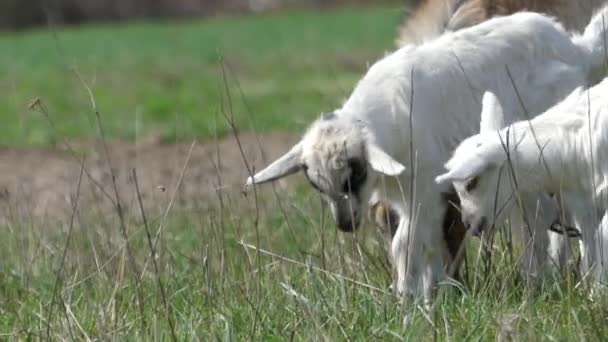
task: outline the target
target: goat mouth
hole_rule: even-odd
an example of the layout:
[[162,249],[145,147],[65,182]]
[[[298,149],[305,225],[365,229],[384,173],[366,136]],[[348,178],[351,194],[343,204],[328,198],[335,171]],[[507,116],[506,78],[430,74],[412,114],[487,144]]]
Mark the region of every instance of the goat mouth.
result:
[[357,217],[346,219],[340,219],[336,220],[336,225],[340,231],[345,232],[352,232],[356,230],[357,230],[360,225],[360,219],[356,216]]
[[472,229],[471,235],[479,237],[487,228],[487,221],[486,217],[482,217],[478,225]]

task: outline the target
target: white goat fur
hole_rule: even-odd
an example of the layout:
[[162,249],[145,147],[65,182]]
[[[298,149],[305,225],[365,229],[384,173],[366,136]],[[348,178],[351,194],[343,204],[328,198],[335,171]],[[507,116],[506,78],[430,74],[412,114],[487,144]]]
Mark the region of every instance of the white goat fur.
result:
[[[581,0],[577,1],[565,0],[421,0],[404,19],[399,28],[399,34],[396,42],[398,46],[404,46],[410,44],[417,44],[434,39],[445,32],[457,30],[475,25],[494,17],[512,14],[523,10],[553,15],[568,29],[579,31],[583,30],[591,18],[594,10],[601,6],[606,0]],[[544,210],[519,213],[514,213],[513,220],[521,222],[520,213],[525,216],[523,222],[528,222],[532,219],[542,231],[538,233],[548,235],[544,237],[529,236],[532,240],[522,237],[519,241],[526,252],[526,257],[522,259],[523,270],[524,276],[528,279],[538,273],[538,269],[548,265],[563,266],[567,259],[566,238],[553,232],[540,228],[542,224],[552,224],[559,213],[556,207],[551,208],[552,201],[544,201],[538,202],[538,206]],[[382,225],[385,220],[380,220],[375,223]],[[546,256],[544,252],[545,248],[550,248]],[[524,233],[530,232],[524,228]],[[552,257],[559,256],[558,260]],[[535,254],[532,250],[540,252]],[[372,200],[372,204],[378,203]],[[547,246],[547,237],[549,241]]]
[[[596,280],[599,276],[603,259],[601,242],[606,229],[598,224],[608,208],[608,157],[605,153],[608,147],[608,79],[587,90],[577,88],[570,96],[547,111],[529,121],[517,122],[499,131],[482,133],[467,139],[456,149],[454,155],[446,165],[448,172],[438,177],[437,182],[453,181],[461,200],[463,215],[471,217],[471,222],[481,222],[484,217],[492,219],[494,212],[483,201],[495,203],[507,213],[513,205],[512,194],[517,199],[517,192],[511,184],[517,184],[517,189],[526,189],[522,192],[547,191],[562,195],[566,208],[577,226],[582,229],[581,254],[583,258],[582,269]],[[465,181],[476,178],[477,186],[469,192],[465,188]],[[495,108],[484,108],[484,112],[498,111],[499,104],[495,104]],[[502,167],[503,176],[498,176]]]
[[[519,13],[512,16],[492,19],[474,27],[445,35],[435,40],[416,47],[408,46],[390,54],[373,65],[341,108],[313,123],[301,141],[286,154],[248,180],[249,184],[271,181],[303,169],[313,184],[321,190],[330,205],[334,218],[344,230],[349,223],[356,227],[373,191],[381,193],[399,213],[401,221],[391,247],[393,260],[397,272],[396,287],[399,293],[422,294],[427,301],[432,299],[434,286],[445,276],[442,258],[442,217],[446,207],[440,196],[449,186],[435,184],[434,177],[442,171],[443,162],[449,158],[451,150],[462,140],[476,132],[483,92],[488,88],[500,97],[509,116],[505,119],[509,122],[525,117],[506,71],[507,66],[522,96],[528,112],[534,114],[540,113],[586,81],[593,70],[601,64],[601,31],[589,29],[584,35],[573,39],[551,18],[531,13]],[[369,174],[355,196],[344,192],[342,184],[352,176],[353,169],[348,162],[354,158],[366,162]],[[378,182],[381,175],[396,176],[384,178],[385,182]],[[597,17],[591,27],[597,26]]]

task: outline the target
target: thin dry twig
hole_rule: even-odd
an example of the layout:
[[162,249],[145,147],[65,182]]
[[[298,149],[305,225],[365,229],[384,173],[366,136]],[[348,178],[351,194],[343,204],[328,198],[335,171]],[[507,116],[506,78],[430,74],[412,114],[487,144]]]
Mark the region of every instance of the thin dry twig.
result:
[[[171,313],[170,307],[168,303],[165,289],[161,278],[161,274],[155,257],[151,257],[154,266],[157,283],[163,301],[165,312],[166,318],[170,328],[173,341],[177,341],[177,337],[175,331],[175,326],[172,318]],[[132,174],[136,192],[140,210],[144,226],[149,249],[152,256],[156,255],[151,236],[146,215],[144,209],[140,190],[137,175],[136,169],[134,167],[132,170]]]
[[[255,170],[250,167],[246,159],[243,147],[240,140],[235,122],[230,89],[229,89],[225,63],[223,58],[220,55],[220,62],[222,74],[223,87],[226,95],[229,108],[227,113],[223,105],[224,100],[221,103],[221,112],[224,118],[229,125],[234,136],[242,158],[249,174],[252,178]],[[253,322],[251,337],[253,339],[256,330],[261,302],[261,274],[262,270],[261,263],[259,256],[259,252],[256,252],[256,263],[258,271],[256,294],[257,294],[258,304],[255,311],[255,316]],[[260,240],[259,227],[259,206],[257,192],[254,185],[254,192],[255,214],[253,220],[256,236],[256,243],[259,247]]]
[[72,68],[72,70],[87,92],[92,109],[94,113],[99,131],[106,160],[111,177],[114,194],[116,212],[119,219],[120,229],[126,242],[126,250],[129,261],[130,268],[135,284],[142,325],[142,331],[145,331],[146,327],[145,310],[145,303],[143,299],[143,294],[138,276],[137,264],[136,264],[132,249],[129,243],[127,226],[126,226],[124,213],[118,189],[116,172],[111,160],[107,141],[100,114],[92,90],[76,68]]
[[[169,203],[162,216],[153,242],[154,250],[156,250],[156,246],[160,238],[160,236],[164,228],[164,224],[176,198],[178,191],[181,186],[187,165],[188,165],[194,148],[196,144],[196,141],[192,141],[185,161],[182,167],[176,186],[173,190]],[[146,260],[142,269],[142,277],[145,272],[147,268],[150,258],[154,258],[156,255],[150,255]]]
[[238,244],[246,248],[258,251],[262,254],[270,256],[286,262],[322,273],[326,275],[340,279],[361,287],[372,290],[379,293],[390,296],[397,297],[392,293],[387,291],[379,288],[372,285],[361,282],[334,272],[328,271],[322,268],[299,261],[291,259],[281,255],[260,248],[251,244],[245,242],[241,240]]
[[[115,205],[114,199],[112,197],[105,189],[91,174],[88,170],[85,165],[84,158],[81,158],[73,147],[65,140],[61,140],[61,143],[63,146],[78,163],[83,169],[85,174],[89,180],[93,183],[96,188],[99,189],[106,198],[111,201],[112,205]],[[50,115],[50,114],[43,101],[38,97],[32,99],[28,107],[28,109],[35,111],[43,115],[52,131],[57,132],[58,131],[53,120]]]
[[59,267],[56,273],[56,277],[52,293],[52,298],[47,318],[46,335],[46,339],[49,340],[50,338],[50,332],[54,306],[58,296],[57,292],[58,288],[61,278],[62,271],[64,267],[67,254],[72,235],[74,225],[74,221],[76,214],[80,197],[80,191],[84,169],[85,168],[81,167],[77,185],[76,193],[72,210],[68,232]]

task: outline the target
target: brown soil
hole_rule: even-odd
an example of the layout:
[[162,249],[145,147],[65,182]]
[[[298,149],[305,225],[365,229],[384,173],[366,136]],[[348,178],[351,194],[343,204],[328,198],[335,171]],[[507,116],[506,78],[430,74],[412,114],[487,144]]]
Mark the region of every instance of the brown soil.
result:
[[[115,193],[112,178],[114,173],[122,205],[131,208],[137,208],[137,198],[131,170],[136,169],[141,194],[145,207],[166,207],[175,192],[174,206],[204,205],[218,196],[218,192],[239,192],[248,174],[238,143],[233,136],[216,141],[173,144],[165,144],[156,139],[150,139],[133,144],[122,141],[112,141],[107,144],[109,153],[107,158],[102,142],[74,142],[51,149],[0,147],[0,223],[13,222],[17,219],[27,217],[42,220],[53,218],[64,220],[69,217],[76,193],[81,166],[78,155],[84,156],[84,173],[78,205],[82,208],[91,207],[101,210],[112,210]],[[239,138],[247,162],[258,170],[285,151],[297,140],[294,136],[286,134],[274,134],[257,137],[251,134],[241,134]],[[183,177],[176,193],[177,184],[183,169]],[[112,166],[113,172],[110,171],[108,159]]]

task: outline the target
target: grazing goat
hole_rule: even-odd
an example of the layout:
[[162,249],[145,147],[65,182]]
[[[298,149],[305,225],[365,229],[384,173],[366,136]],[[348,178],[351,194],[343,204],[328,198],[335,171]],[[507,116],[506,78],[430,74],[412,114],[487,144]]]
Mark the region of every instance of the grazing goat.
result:
[[424,42],[435,38],[447,31],[453,31],[475,25],[496,16],[509,15],[521,11],[528,11],[548,14],[556,17],[569,30],[582,31],[591,18],[594,10],[603,5],[606,0],[468,0],[422,0],[417,5],[405,18],[398,31],[397,45],[402,46]]
[[[447,172],[435,180],[440,183],[448,181],[453,182],[461,200],[463,221],[473,229],[483,229],[491,226],[493,221],[508,212],[521,197],[536,191],[545,191],[554,193],[561,197],[574,222],[582,231],[581,257],[583,273],[591,275],[591,279],[599,279],[603,259],[601,243],[606,232],[605,221],[600,227],[600,222],[608,207],[608,154],[608,78],[597,85],[586,90],[579,88],[565,99],[544,113],[528,121],[517,122],[499,130],[488,129],[463,141],[455,151],[453,156],[446,164]],[[502,116],[507,113],[498,100],[484,102],[481,121],[493,121],[496,129],[502,127]],[[487,93],[484,98],[495,96]]]
[[[475,25],[496,16],[506,15],[525,10],[553,15],[569,29],[582,30],[591,18],[592,11],[600,6],[606,0],[584,0],[580,1],[560,0],[424,0],[419,2],[417,6],[400,26],[397,45],[417,44],[437,37],[447,31],[452,31]],[[395,230],[399,218],[389,204],[380,199],[373,202],[371,209],[378,211],[370,211],[368,215],[379,229],[385,231]],[[445,240],[448,250],[458,250],[462,241],[460,232],[462,224],[457,211],[450,222],[444,219]],[[562,265],[565,260],[563,253],[566,239],[552,232],[548,231],[550,242],[550,255],[560,255],[560,260],[551,260],[551,264]],[[386,213],[391,213],[394,217],[391,223],[392,227],[388,226]],[[526,246],[533,245],[524,239],[520,241]],[[457,264],[453,268],[457,270],[461,267]],[[542,240],[535,240],[542,244]]]
[[325,198],[338,227],[344,231],[351,231],[358,227],[373,193],[389,200],[401,219],[391,246],[391,252],[396,273],[395,288],[401,294],[422,294],[426,301],[432,300],[436,283],[444,278],[442,222],[448,205],[441,194],[449,191],[450,186],[436,184],[434,180],[456,144],[476,131],[483,92],[488,88],[500,96],[512,116],[507,118],[508,122],[526,117],[510,80],[518,87],[528,113],[540,113],[582,84],[603,65],[601,19],[595,18],[583,35],[572,38],[553,19],[535,13],[519,13],[508,17],[495,18],[471,28],[447,34],[419,46],[406,46],[376,62],[359,82],[351,95],[341,108],[323,115],[311,125],[301,140],[284,155],[246,181],[250,185],[272,181],[302,170],[309,181]]

